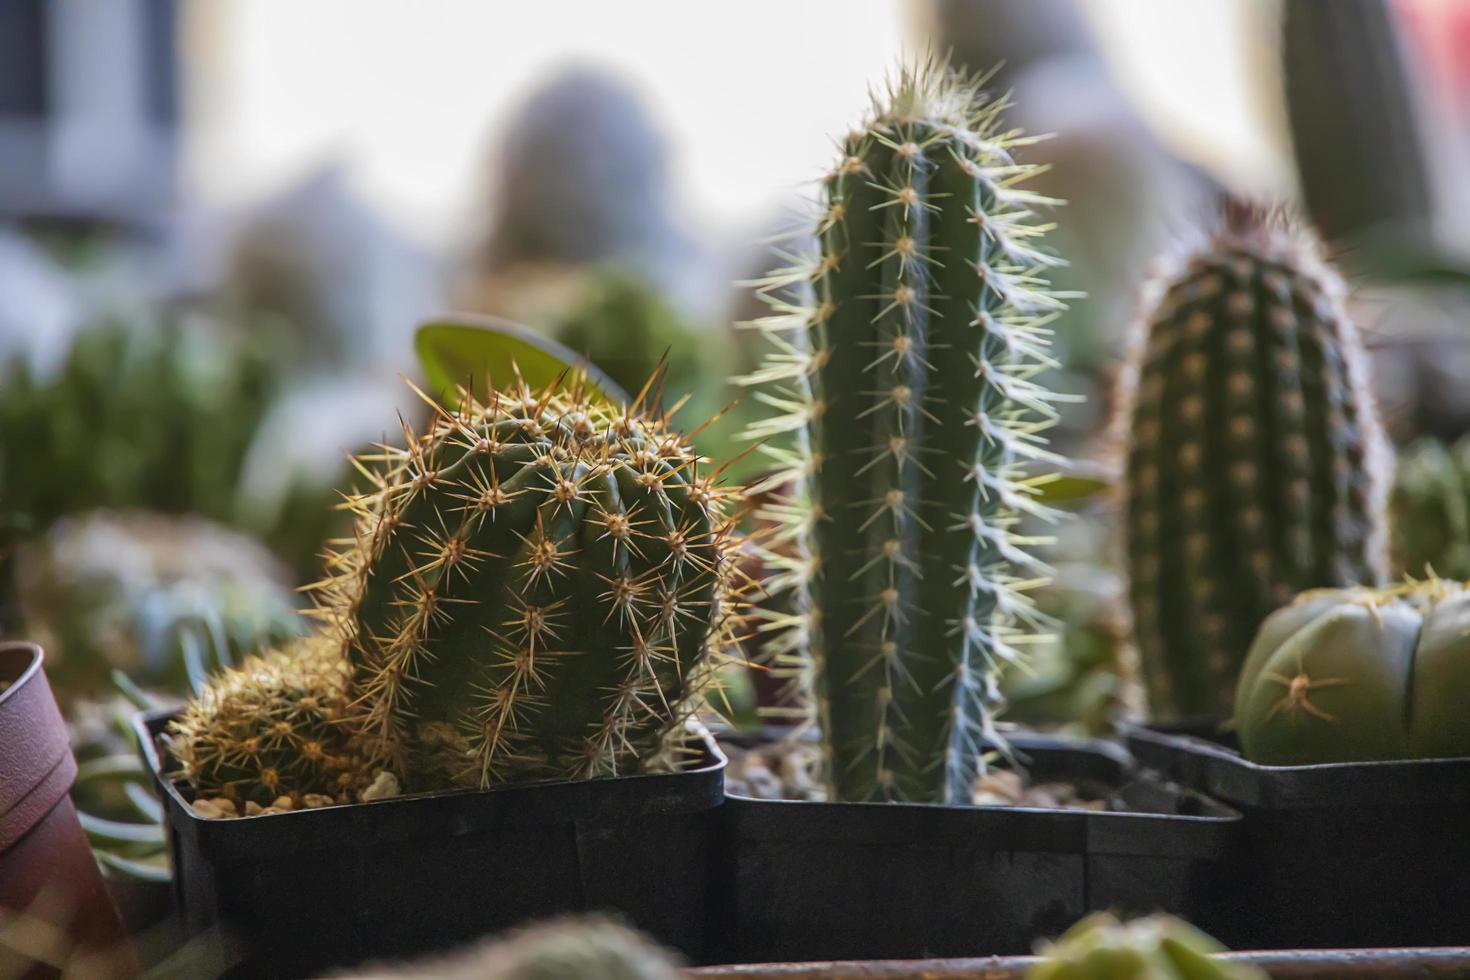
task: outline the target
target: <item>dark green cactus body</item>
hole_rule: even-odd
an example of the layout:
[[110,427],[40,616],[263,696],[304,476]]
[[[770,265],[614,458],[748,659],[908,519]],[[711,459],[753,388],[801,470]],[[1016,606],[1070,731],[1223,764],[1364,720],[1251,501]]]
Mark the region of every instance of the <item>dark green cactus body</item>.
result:
[[[996,105],[981,100],[973,83],[934,68],[903,77],[863,129],[846,140],[843,161],[826,183],[826,210],[819,227],[821,260],[810,277],[818,302],[805,318],[810,354],[798,364],[778,356],[765,376],[795,378],[794,394],[771,403],[798,405],[791,418],[806,429],[809,513],[786,513],[803,531],[811,563],[797,576],[811,608],[805,628],[830,793],[846,800],[969,801],[991,722],[997,661],[1009,658],[1012,613],[1024,605],[1014,567],[1028,562],[1012,532],[1017,509],[1031,506],[1014,466],[1020,456],[1038,454],[1036,432],[1050,415],[1049,397],[1029,380],[1046,342],[1035,321],[1058,305],[1033,275],[1052,261],[1029,247],[1028,198],[1011,186],[1028,172],[1006,154],[1013,139],[995,132]],[[791,421],[776,420],[764,431],[777,431]]]
[[1128,462],[1128,527],[1132,606],[1153,709],[1158,717],[1230,716],[1234,682],[1255,630],[1265,616],[1303,587],[1379,582],[1383,577],[1382,441],[1353,326],[1342,309],[1340,282],[1297,232],[1244,208],[1232,208],[1225,229],[1172,280],[1146,322],[1147,337],[1138,354]]
[[481,785],[502,781],[626,774],[657,753],[663,738],[687,716],[715,624],[723,620],[724,536],[718,492],[698,471],[698,458],[659,419],[612,413],[571,396],[521,394],[443,418],[390,466],[379,491],[360,501],[359,543],[342,561],[337,599],[328,602],[344,632],[370,730],[402,748],[400,764],[411,780]]

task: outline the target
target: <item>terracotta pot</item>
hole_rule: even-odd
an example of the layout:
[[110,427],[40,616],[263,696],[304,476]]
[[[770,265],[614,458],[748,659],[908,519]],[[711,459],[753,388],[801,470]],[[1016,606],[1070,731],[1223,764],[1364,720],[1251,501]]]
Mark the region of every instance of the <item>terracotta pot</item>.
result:
[[69,745],[67,729],[42,670],[43,653],[37,645],[20,642],[0,642],[0,976],[51,976],[59,970],[83,970],[92,976],[125,976],[137,967],[68,794],[77,770]]

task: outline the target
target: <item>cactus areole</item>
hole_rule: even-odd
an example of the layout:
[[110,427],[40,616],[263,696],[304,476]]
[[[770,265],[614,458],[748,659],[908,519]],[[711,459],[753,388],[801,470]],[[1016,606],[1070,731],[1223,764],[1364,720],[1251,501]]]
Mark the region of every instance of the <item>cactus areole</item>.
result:
[[[1039,274],[1056,261],[1038,249],[1030,207],[1042,200],[1016,186],[1033,170],[1012,160],[1011,150],[1026,140],[998,127],[1001,104],[983,98],[978,83],[937,64],[901,73],[861,127],[843,141],[843,158],[825,181],[819,262],[771,282],[809,281],[815,303],[764,321],[778,349],[754,380],[776,387],[760,396],[783,413],[752,429],[756,435],[804,432],[786,475],[805,481],[803,498],[773,510],[805,545],[796,561],[786,556],[784,582],[804,593],[806,612],[789,623],[808,660],[830,796],[845,800],[969,802],[996,699],[995,664],[1014,655],[1015,617],[1029,608],[1022,593],[1035,569],[1014,529],[1019,512],[1038,509],[1017,465],[1025,457],[1045,457],[1038,433],[1054,416],[1053,397],[1031,380],[1047,361],[1045,321],[1061,306]],[[782,339],[793,328],[806,336],[805,345]]]
[[1279,218],[1242,205],[1231,205],[1221,230],[1166,282],[1144,321],[1129,375],[1127,527],[1132,609],[1153,712],[1160,718],[1229,718],[1237,676],[1256,628],[1269,613],[1306,587],[1380,583],[1384,574],[1386,444],[1381,435],[1355,329],[1343,309],[1343,285],[1305,233]]
[[659,754],[692,711],[712,646],[720,645],[728,625],[725,490],[664,417],[635,406],[619,411],[591,399],[575,379],[536,392],[521,385],[480,402],[466,395],[458,412],[442,410],[426,434],[407,433],[405,448],[385,451],[374,471],[375,486],[350,502],[358,516],[357,539],[329,562],[333,576],[318,586],[319,612],[345,641],[365,732],[393,746],[411,788],[632,774]]

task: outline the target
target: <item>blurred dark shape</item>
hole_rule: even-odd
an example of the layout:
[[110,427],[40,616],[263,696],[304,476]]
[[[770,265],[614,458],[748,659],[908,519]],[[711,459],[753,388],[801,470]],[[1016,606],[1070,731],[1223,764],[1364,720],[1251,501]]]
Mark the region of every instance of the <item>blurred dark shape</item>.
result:
[[301,368],[339,372],[356,368],[408,369],[413,325],[441,306],[441,289],[428,257],[357,195],[340,167],[325,167],[245,214],[230,246],[218,288],[223,314],[232,321],[274,319],[287,337],[282,341],[304,359]]
[[1084,404],[1063,408],[1063,426],[1055,438],[1071,452],[1109,416],[1110,374],[1137,306],[1137,291],[1156,256],[1171,246],[1178,231],[1194,226],[1219,192],[1215,180],[1171,152],[1139,115],[1112,76],[1076,0],[920,0],[932,15],[934,49],[951,52],[955,65],[982,73],[1001,66],[990,88],[1013,93],[1007,120],[1033,134],[1057,134],[1017,154],[1028,162],[1052,165],[1027,186],[1039,193],[1066,201],[1055,213],[1057,228],[1045,243],[1069,263],[1051,274],[1056,289],[1086,294],[1057,320],[1054,352],[1068,374],[1046,382],[1055,389],[1087,396]]
[[178,153],[177,125],[178,67],[176,0],[6,0],[0,4],[0,216],[85,222],[154,223],[166,214],[174,199]]
[[495,154],[495,219],[475,263],[476,278],[494,277],[520,264],[551,263],[581,265],[614,260],[630,267],[661,288],[678,292],[680,273],[696,253],[695,245],[679,230],[673,213],[668,142],[636,90],[616,77],[594,69],[576,68],[561,72],[532,94],[507,128]]
[[1443,162],[1444,135],[1433,130],[1420,69],[1409,57],[1398,17],[1387,0],[1285,0],[1282,51],[1285,99],[1305,205],[1313,222],[1328,241],[1341,244],[1373,236],[1387,239],[1390,248],[1413,245],[1424,250],[1433,239],[1432,223],[1445,202],[1437,183]]
[[950,53],[955,63],[982,71],[993,71],[996,90],[1006,90],[1012,80],[1037,63],[1056,57],[1099,57],[1096,43],[1085,16],[1075,0],[1027,0],[1022,4],[1012,0],[924,0],[939,54]]

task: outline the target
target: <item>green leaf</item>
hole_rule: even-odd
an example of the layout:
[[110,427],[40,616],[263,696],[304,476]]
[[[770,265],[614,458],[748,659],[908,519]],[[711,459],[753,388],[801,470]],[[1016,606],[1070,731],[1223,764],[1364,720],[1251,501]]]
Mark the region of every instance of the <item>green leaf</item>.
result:
[[1056,506],[1082,502],[1110,491],[1118,482],[1118,475],[1100,464],[1076,460],[1068,460],[1064,471],[1039,474],[1030,478],[1036,500],[1045,505]]
[[94,846],[108,846],[138,844],[164,844],[164,831],[162,825],[126,822],[110,820],[84,812],[78,812],[78,820]]
[[137,783],[129,783],[124,786],[124,790],[130,802],[140,817],[146,821],[161,825],[165,817],[162,804],[152,793],[148,787]]
[[155,860],[133,860],[102,850],[94,850],[95,857],[109,877],[114,879],[166,883],[172,879],[165,859],[161,855]]
[[84,786],[99,781],[138,782],[152,782],[138,757],[130,754],[120,753],[96,758],[79,764],[74,783]]
[[518,370],[529,387],[538,388],[551,383],[575,366],[584,366],[592,394],[616,405],[630,403],[630,397],[602,371],[574,351],[523,326],[493,317],[465,314],[458,314],[422,324],[415,335],[415,349],[430,386],[429,394],[452,406],[458,387],[472,385],[478,393],[485,391],[489,384],[506,385]]

